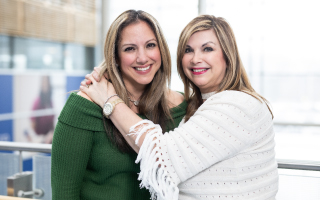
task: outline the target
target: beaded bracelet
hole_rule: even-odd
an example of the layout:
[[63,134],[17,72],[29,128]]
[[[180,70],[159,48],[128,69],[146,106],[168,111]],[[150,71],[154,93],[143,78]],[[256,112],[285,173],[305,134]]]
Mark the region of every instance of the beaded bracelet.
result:
[[110,95],[112,96],[108,97],[104,104],[106,104],[110,98],[115,97],[113,96],[118,96],[120,98],[117,94],[113,94],[115,95]]

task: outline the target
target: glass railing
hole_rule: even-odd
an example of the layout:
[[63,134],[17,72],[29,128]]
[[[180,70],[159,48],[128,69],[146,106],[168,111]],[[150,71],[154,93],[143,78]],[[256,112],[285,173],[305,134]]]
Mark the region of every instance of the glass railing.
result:
[[[22,151],[47,153],[51,153],[51,144],[45,144],[24,143],[8,142],[0,142],[0,150],[14,151],[19,153],[0,153],[0,160],[2,164],[0,166],[0,195],[27,197],[36,199],[51,200],[51,157],[45,154],[43,155],[33,155],[33,171],[31,172],[22,172]],[[279,177],[279,191],[277,195],[277,200],[302,200],[300,199],[316,200],[320,200],[320,162],[310,161],[304,161],[288,160],[278,159]],[[25,183],[29,186],[23,190],[21,188],[13,188],[18,185],[8,185],[10,181],[9,182],[10,177],[14,183],[14,178],[18,179],[24,176],[28,176],[32,173],[33,179],[32,183]]]
[[[46,200],[51,200],[51,157],[47,155],[51,152],[51,145],[49,144],[23,143],[13,142],[0,142],[0,150],[5,151],[14,152],[12,153],[0,153],[0,195],[12,196]],[[22,152],[33,152],[44,153],[42,154],[35,154],[33,157],[33,171],[22,171],[23,167],[23,159]]]

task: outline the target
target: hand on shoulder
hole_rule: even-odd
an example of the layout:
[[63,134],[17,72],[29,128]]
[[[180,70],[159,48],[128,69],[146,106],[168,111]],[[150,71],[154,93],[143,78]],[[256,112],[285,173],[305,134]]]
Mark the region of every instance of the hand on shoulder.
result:
[[87,99],[92,102],[94,101],[88,96],[88,95],[81,91],[80,90],[77,94],[77,95],[82,96],[82,97]]
[[185,98],[184,99],[184,95],[180,93],[169,89],[167,95],[168,100],[170,108],[176,107],[177,106],[183,102]]

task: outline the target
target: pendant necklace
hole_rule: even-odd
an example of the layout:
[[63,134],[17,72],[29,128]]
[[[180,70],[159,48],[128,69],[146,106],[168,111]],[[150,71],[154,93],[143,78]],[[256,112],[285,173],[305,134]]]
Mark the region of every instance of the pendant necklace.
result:
[[133,99],[132,101],[130,97],[128,97],[129,101],[133,102],[134,105],[137,106],[139,105],[139,100],[134,101]]

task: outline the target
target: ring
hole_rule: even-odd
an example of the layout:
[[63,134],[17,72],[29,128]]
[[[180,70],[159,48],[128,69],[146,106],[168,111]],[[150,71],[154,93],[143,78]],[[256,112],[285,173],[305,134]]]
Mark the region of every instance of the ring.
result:
[[87,85],[86,83],[86,85],[88,89],[90,85]]

